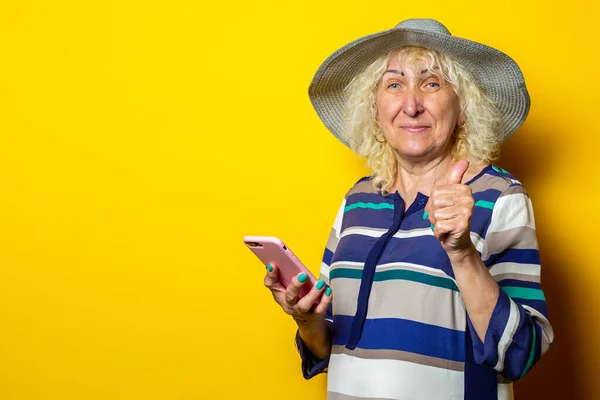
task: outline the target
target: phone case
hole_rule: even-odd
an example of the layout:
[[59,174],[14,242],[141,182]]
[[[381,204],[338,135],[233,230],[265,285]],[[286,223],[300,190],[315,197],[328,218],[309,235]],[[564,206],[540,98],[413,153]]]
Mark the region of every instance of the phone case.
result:
[[313,275],[284,243],[283,241],[276,237],[262,236],[247,236],[243,238],[245,244],[263,263],[266,267],[269,263],[273,263],[279,268],[279,279],[282,285],[287,287],[291,281],[293,277],[300,273],[305,273],[308,277],[308,281],[303,286],[298,297],[301,298],[309,292],[316,283],[317,279]]

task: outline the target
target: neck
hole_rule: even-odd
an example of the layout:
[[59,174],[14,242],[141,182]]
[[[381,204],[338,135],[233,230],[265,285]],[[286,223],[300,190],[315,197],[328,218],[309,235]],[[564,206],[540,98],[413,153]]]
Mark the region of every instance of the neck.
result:
[[418,192],[430,196],[432,188],[444,177],[449,169],[452,165],[453,160],[452,155],[448,154],[441,157],[425,161],[417,162],[413,162],[402,158],[398,158],[398,169],[396,181],[393,187],[394,191],[398,191],[405,201],[407,205],[411,204]]

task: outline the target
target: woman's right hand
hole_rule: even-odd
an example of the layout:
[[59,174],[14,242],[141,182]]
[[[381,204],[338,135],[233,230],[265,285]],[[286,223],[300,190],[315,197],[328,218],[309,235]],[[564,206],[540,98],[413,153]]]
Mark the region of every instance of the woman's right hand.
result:
[[279,282],[279,272],[276,265],[271,264],[267,268],[267,273],[264,279],[265,286],[270,289],[275,300],[283,309],[286,313],[292,316],[296,322],[300,330],[301,336],[316,334],[323,331],[326,327],[325,320],[325,315],[332,298],[331,288],[326,288],[322,280],[317,281],[314,287],[301,299],[298,298],[301,288],[308,282],[306,274],[299,274],[293,278],[287,289]]

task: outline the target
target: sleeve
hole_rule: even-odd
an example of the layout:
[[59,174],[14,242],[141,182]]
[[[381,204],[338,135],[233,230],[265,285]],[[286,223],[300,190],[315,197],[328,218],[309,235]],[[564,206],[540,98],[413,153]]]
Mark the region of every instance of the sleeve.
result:
[[540,260],[533,212],[530,200],[524,188],[519,184],[514,184],[503,192],[495,203],[482,250],[482,259],[500,287],[498,300],[493,311],[485,337],[482,344],[469,319],[468,324],[473,341],[475,362],[490,365],[504,377],[513,381],[522,378],[547,350],[553,342],[554,334],[549,322],[545,298],[540,284]]
[[[320,274],[319,278],[324,281],[327,286],[329,286],[329,271],[332,258],[340,238],[342,223],[346,200],[344,199],[339,209],[329,236],[324,252],[320,269]],[[301,358],[301,366],[303,375],[305,379],[309,379],[321,373],[326,372],[329,361],[329,356],[323,360],[316,358],[304,344],[300,337],[298,332],[296,332],[295,344]],[[332,304],[330,304],[327,310],[325,319],[329,328],[333,330],[333,319]]]

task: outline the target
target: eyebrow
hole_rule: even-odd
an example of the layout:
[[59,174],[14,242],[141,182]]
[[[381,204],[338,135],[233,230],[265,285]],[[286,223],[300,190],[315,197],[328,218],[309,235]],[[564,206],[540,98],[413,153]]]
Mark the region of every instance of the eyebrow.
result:
[[[393,73],[398,74],[402,76],[406,76],[405,75],[403,71],[401,71],[390,69],[391,70],[387,70],[383,73]],[[421,74],[424,74],[430,71],[429,69],[423,69],[425,70],[421,70]]]

